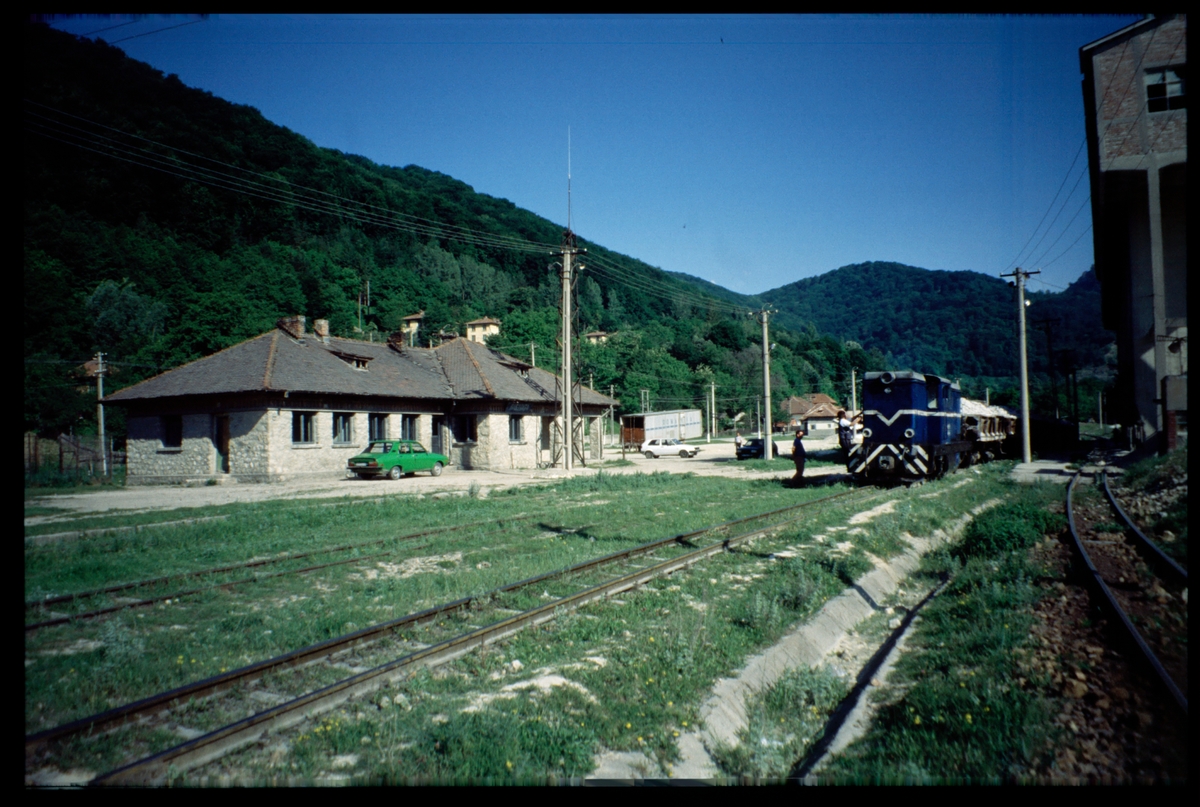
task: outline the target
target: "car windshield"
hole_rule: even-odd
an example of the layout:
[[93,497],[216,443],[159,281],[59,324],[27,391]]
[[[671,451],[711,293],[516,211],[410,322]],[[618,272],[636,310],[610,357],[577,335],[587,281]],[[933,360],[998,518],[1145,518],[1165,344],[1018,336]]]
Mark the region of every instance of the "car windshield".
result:
[[390,452],[392,444],[387,442],[372,442],[365,453],[378,454],[386,453]]

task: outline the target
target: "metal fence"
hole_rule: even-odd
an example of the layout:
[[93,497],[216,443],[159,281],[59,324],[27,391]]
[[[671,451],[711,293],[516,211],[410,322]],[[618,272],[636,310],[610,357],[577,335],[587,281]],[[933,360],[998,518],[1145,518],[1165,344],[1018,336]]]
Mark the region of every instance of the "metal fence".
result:
[[115,450],[112,438],[107,438],[102,446],[98,436],[59,435],[56,439],[42,438],[33,433],[26,433],[24,443],[24,469],[26,474],[56,470],[61,473],[84,474],[93,476],[111,474],[115,468],[125,466],[127,452]]

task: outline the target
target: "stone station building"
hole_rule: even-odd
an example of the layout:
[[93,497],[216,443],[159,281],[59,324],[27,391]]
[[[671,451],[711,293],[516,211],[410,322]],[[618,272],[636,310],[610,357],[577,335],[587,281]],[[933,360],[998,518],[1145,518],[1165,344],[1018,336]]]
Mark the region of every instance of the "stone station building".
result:
[[[383,344],[330,337],[326,321],[316,320],[314,333],[305,333],[305,317],[290,317],[272,331],[107,396],[103,403],[128,408],[127,484],[185,483],[206,481],[280,481],[345,472],[348,458],[360,452],[371,438],[416,439],[432,451],[448,455],[451,465],[468,469],[530,469],[553,462],[559,455],[561,427],[554,375],[467,339],[453,339],[434,348],[411,348],[402,332]],[[619,402],[583,387],[575,405],[592,459],[600,459],[602,449],[602,415]]]

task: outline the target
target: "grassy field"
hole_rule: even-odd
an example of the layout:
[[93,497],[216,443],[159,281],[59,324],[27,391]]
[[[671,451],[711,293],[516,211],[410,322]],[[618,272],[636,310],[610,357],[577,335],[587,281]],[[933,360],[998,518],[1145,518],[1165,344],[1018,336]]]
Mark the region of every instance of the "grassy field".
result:
[[976,518],[959,543],[926,556],[921,573],[931,585],[943,574],[952,576],[942,593],[923,610],[907,651],[892,674],[892,693],[879,708],[867,737],[852,745],[820,773],[823,781],[867,783],[1003,782],[1025,775],[1046,755],[1057,709],[1043,693],[1045,681],[1033,681],[1026,688],[1017,663],[1029,639],[1033,605],[1047,590],[1037,582],[1048,573],[1029,560],[1028,548],[1062,529],[1066,521],[1046,508],[1062,499],[1063,489],[1055,484],[1017,487],[1008,503]]
[[[44,629],[26,637],[26,732],[35,730],[370,624],[649,540],[836,492],[831,488],[793,490],[776,481],[661,475],[600,476],[494,494],[486,499],[389,499],[342,508],[297,502],[210,508],[227,519],[26,549],[26,598],[374,538],[403,535],[432,525],[487,522],[470,530],[360,551],[392,554],[306,574],[220,589],[104,619]],[[663,767],[677,759],[676,733],[689,728],[715,679],[731,672],[871,566],[870,556],[887,557],[907,547],[903,534],[926,535],[982,499],[1007,490],[1001,465],[916,488],[879,494],[895,502],[862,528],[847,528],[850,504],[827,505],[800,523],[665,580],[575,613],[405,682],[379,702],[358,704],[281,741],[281,746],[235,757],[238,776],[310,780],[344,769],[365,781],[437,779],[505,780],[585,774],[599,748],[645,751]],[[822,711],[837,688],[831,684],[806,701],[815,684],[804,679],[765,708],[768,718],[798,699]],[[528,591],[507,604],[516,609],[554,594]]]

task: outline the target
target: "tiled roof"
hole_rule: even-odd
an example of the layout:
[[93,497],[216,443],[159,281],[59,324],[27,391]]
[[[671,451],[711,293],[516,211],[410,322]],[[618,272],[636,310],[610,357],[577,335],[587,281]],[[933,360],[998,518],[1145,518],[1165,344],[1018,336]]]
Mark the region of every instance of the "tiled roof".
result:
[[837,406],[826,403],[819,403],[814,406],[803,414],[804,419],[827,418],[832,419],[836,419],[838,410]]
[[[281,391],[449,400],[491,399],[541,403],[554,401],[555,375],[534,368],[526,370],[522,362],[468,340],[454,339],[436,348],[405,348],[400,351],[388,345],[333,337],[327,343],[312,335],[298,340],[277,329],[106,396],[105,402],[118,403],[149,399],[246,392]],[[585,388],[582,402],[607,406],[618,402]],[[364,361],[367,369],[355,368]]]

